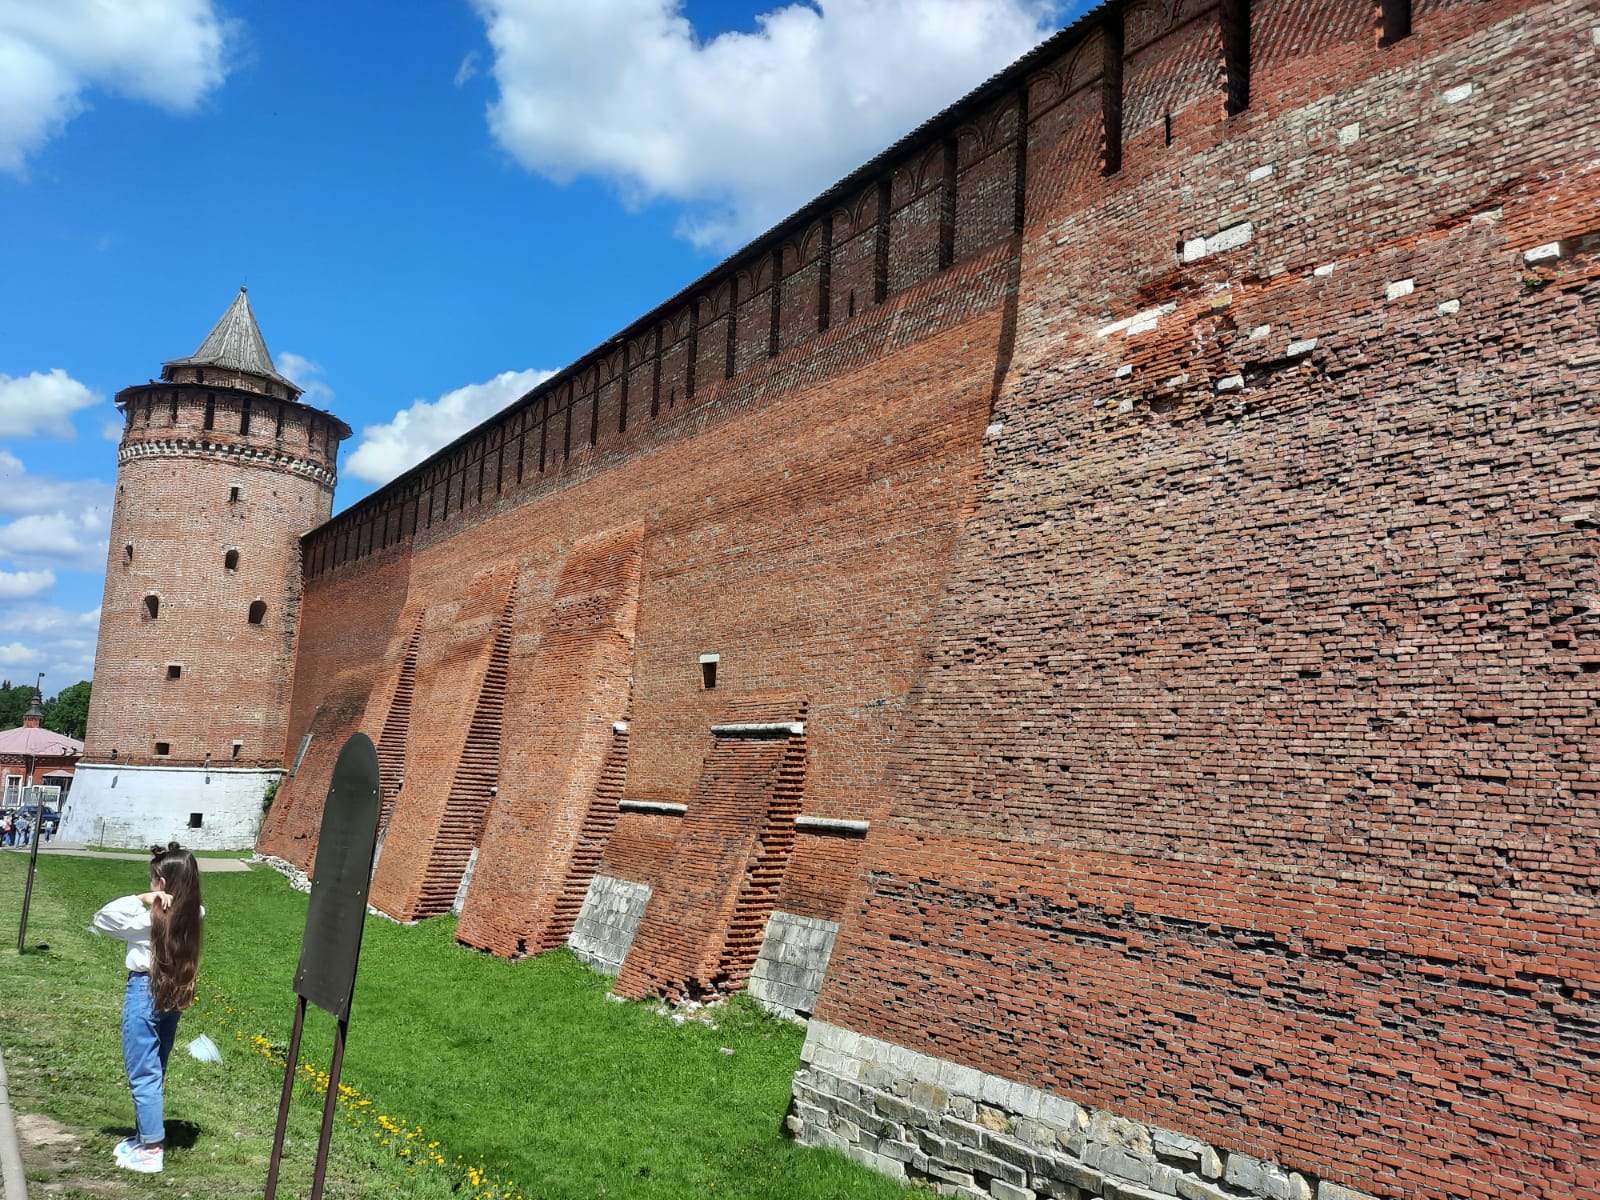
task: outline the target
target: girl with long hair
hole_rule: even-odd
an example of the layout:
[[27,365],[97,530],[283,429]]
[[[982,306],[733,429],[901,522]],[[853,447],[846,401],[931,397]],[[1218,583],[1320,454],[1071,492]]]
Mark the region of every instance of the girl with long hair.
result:
[[165,848],[153,847],[149,871],[150,891],[113,900],[95,915],[92,928],[127,942],[125,963],[128,973],[122,1020],[123,1057],[135,1113],[136,1133],[118,1145],[114,1155],[117,1166],[146,1174],[163,1171],[165,1132],[163,1113],[165,1072],[181,1012],[193,1001],[201,944],[201,893],[198,867],[192,853],[174,841]]

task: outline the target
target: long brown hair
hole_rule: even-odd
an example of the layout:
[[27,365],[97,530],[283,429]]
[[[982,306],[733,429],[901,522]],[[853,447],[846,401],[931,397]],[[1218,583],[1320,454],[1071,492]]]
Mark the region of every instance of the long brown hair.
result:
[[152,847],[151,877],[161,879],[164,891],[172,897],[170,907],[157,903],[151,907],[151,947],[150,988],[154,1008],[161,1011],[182,1010],[192,1002],[201,947],[201,891],[198,867],[192,853],[174,841],[165,848]]

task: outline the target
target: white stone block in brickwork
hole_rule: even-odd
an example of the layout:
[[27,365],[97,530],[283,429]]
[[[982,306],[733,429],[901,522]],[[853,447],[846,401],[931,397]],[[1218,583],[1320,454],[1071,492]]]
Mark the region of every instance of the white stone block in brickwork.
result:
[[1461,306],[1459,300],[1450,300],[1444,302],[1437,306],[1437,312],[1442,315],[1452,315],[1458,312]]
[[1318,343],[1318,338],[1309,338],[1290,343],[1286,350],[1286,356],[1291,358],[1305,356],[1314,351]]
[[1376,1198],[1366,1193],[1334,1183],[1323,1181],[1318,1184],[1317,1200],[1376,1200]]
[[1591,29],[1591,35],[1592,41],[1595,45],[1600,46],[1600,26],[1597,26]]
[[1253,223],[1246,221],[1207,237],[1185,240],[1182,257],[1184,262],[1192,262],[1204,257],[1243,246],[1253,239],[1254,232]]
[[1217,391],[1222,392],[1241,389],[1244,385],[1243,375],[1233,375],[1217,380],[1215,387]]
[[985,432],[985,437],[988,439],[998,438],[1003,432],[1004,428],[1004,424],[1000,422],[996,422],[987,426]]
[[1133,372],[1133,368],[1131,364],[1124,364],[1116,369],[1114,378],[1123,379],[1130,377]]
[[1247,221],[1224,230],[1206,239],[1206,248],[1208,253],[1217,253],[1244,245],[1253,239],[1254,230],[1251,222]]
[[1414,279],[1405,279],[1389,283],[1386,289],[1386,301],[1393,301],[1411,294],[1414,290]]
[[1264,324],[1256,327],[1250,331],[1249,336],[1250,340],[1258,340],[1269,336],[1273,327],[1269,324]]
[[1329,276],[1334,272],[1336,263],[1328,263],[1317,266],[1312,273],[1315,277],[1325,277]]
[[1562,256],[1562,246],[1558,241],[1544,244],[1525,251],[1523,256],[1526,264],[1531,265],[1558,259]]
[[1454,104],[1466,99],[1473,94],[1473,85],[1470,81],[1461,85],[1452,88],[1443,93],[1443,99],[1446,104]]
[[1274,173],[1274,168],[1272,164],[1265,164],[1250,171],[1247,176],[1247,182],[1253,183],[1261,181],[1271,177]]
[[1360,138],[1360,123],[1352,123],[1341,128],[1338,133],[1338,142],[1342,147],[1354,144]]

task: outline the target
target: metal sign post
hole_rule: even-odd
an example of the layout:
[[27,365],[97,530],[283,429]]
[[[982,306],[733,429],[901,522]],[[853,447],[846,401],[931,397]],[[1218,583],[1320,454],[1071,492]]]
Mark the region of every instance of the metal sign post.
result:
[[300,960],[294,982],[297,1002],[264,1198],[274,1200],[307,1004],[311,1002],[334,1016],[337,1023],[310,1200],[321,1199],[365,916],[381,798],[376,751],[367,735],[356,733],[344,745],[336,763],[323,814]]

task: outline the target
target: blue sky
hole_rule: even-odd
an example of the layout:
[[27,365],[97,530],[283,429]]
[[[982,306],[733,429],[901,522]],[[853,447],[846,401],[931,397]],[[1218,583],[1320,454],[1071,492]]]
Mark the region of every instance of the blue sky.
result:
[[18,682],[44,670],[47,695],[91,674],[119,428],[114,392],[157,375],[162,361],[192,353],[243,283],[279,369],[357,431],[343,449],[335,510],[347,506],[627,324],[1087,7],[1081,0],[833,0],[785,5],[714,0],[418,0],[402,6],[359,0],[0,0],[0,676]]

